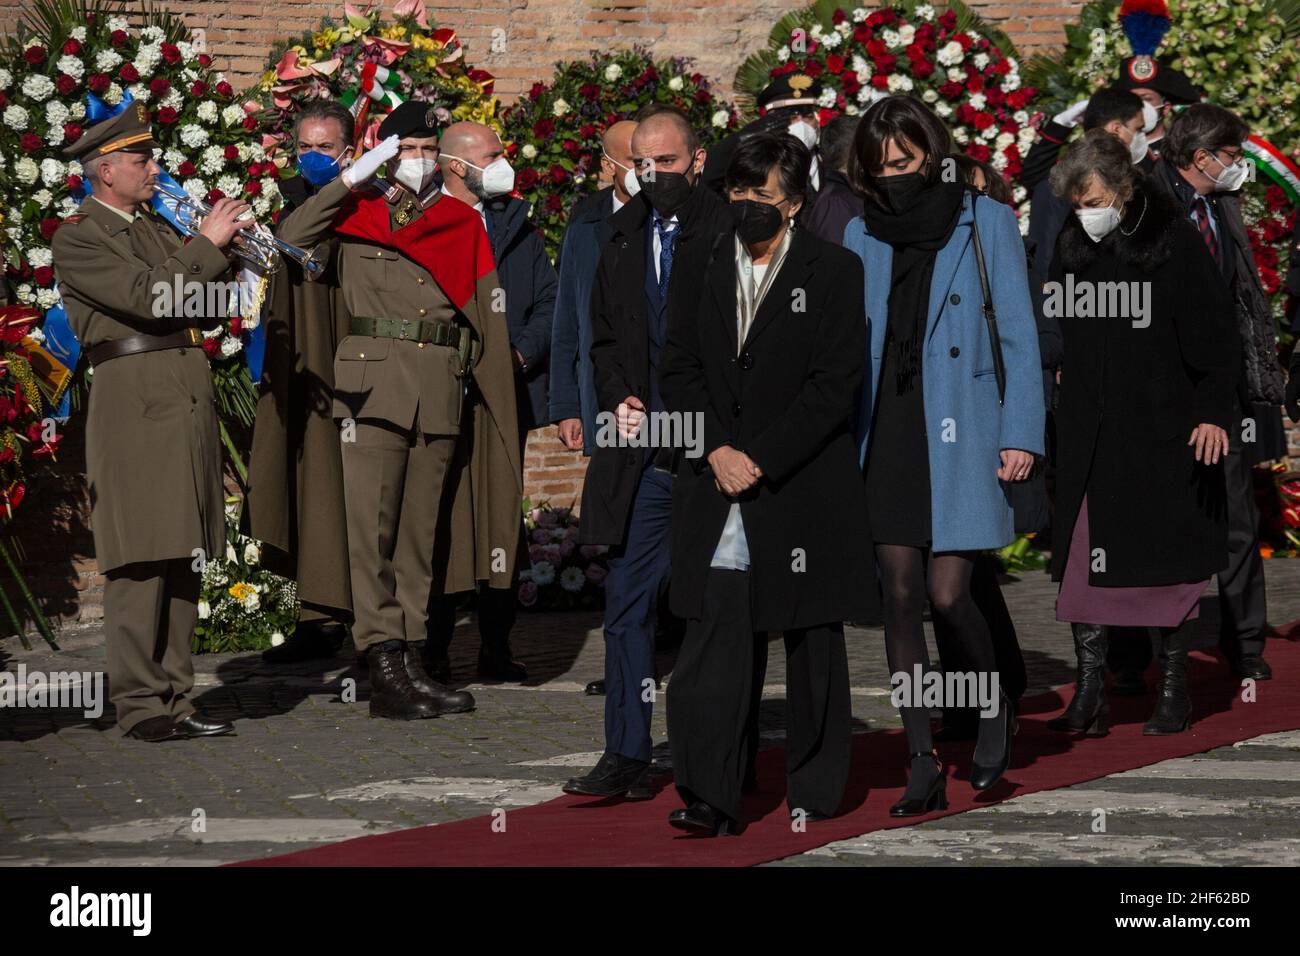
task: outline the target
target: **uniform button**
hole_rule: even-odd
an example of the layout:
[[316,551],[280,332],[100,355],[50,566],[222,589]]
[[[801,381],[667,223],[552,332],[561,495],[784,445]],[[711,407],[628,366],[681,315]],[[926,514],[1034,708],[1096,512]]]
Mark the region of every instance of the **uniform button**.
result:
[[191,272],[196,274],[201,271],[201,266],[197,263],[192,263],[190,267]]
[[191,395],[191,399],[192,405],[196,405],[197,403],[197,398]]
[[418,313],[419,315],[423,316],[427,314],[427,309],[423,308],[419,308]]
[[741,405],[737,402],[732,404],[731,411],[733,415],[738,417],[741,413]]
[[382,252],[376,252],[375,257],[378,258],[382,258]]
[[417,284],[424,285],[425,281],[423,277],[417,277]]
[[418,348],[420,349],[424,349],[425,347],[425,343],[418,343]]
[[754,362],[752,355],[747,352],[743,352],[739,358],[739,365],[744,370],[748,370],[752,369]]
[[959,294],[953,293],[950,297],[951,304],[956,305],[960,304],[961,299]]
[[359,357],[360,359],[364,359],[365,357],[365,353],[359,353]]
[[954,358],[958,357],[960,353],[960,349],[956,346],[952,346],[950,349],[950,356]]

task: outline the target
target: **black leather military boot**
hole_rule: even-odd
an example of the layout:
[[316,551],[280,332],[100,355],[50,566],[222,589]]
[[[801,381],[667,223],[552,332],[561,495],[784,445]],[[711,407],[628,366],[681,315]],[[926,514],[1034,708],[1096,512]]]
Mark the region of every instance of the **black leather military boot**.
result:
[[411,682],[404,665],[405,641],[391,640],[371,647],[367,653],[371,689],[369,707],[371,716],[403,720],[432,718],[439,716],[440,710],[436,700],[420,693]]
[[404,665],[406,673],[415,689],[422,695],[432,699],[437,703],[439,711],[444,714],[469,712],[475,709],[476,703],[474,697],[467,691],[454,691],[435,680],[427,673],[422,662],[421,648],[407,642],[404,646]]

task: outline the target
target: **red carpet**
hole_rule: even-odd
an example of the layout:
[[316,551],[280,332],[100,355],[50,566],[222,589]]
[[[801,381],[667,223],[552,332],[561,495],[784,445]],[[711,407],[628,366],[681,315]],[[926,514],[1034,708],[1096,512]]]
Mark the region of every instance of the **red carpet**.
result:
[[752,865],[804,852],[836,840],[985,806],[1022,794],[1063,787],[1172,758],[1195,754],[1267,733],[1300,728],[1300,621],[1279,630],[1266,649],[1275,679],[1257,684],[1257,702],[1247,703],[1220,658],[1194,652],[1188,667],[1195,705],[1191,730],[1171,737],[1143,737],[1140,730],[1152,707],[1151,698],[1111,697],[1113,728],[1106,738],[1081,738],[1048,731],[1044,721],[1060,712],[1069,696],[1050,693],[1024,699],[1011,767],[996,788],[979,795],[968,784],[971,743],[950,745],[940,751],[949,767],[948,812],[895,821],[887,813],[904,788],[907,747],[900,730],[855,735],[852,772],[841,817],[808,825],[806,833],[793,833],[784,801],[784,748],[769,748],[759,755],[760,791],[748,797],[745,807],[746,830],[738,837],[714,838],[690,836],[667,826],[667,813],[681,805],[670,779],[654,801],[609,803],[567,795],[537,806],[508,810],[505,832],[494,832],[490,816],[354,839],[235,866],[735,866]]

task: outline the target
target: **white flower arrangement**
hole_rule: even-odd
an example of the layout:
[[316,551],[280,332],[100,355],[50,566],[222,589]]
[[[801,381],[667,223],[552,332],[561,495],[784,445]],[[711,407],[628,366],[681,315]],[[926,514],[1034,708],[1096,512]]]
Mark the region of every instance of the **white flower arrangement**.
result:
[[85,69],[84,64],[80,59],[72,55],[64,55],[58,59],[55,65],[60,72],[68,75],[76,79],[80,80],[84,74]]

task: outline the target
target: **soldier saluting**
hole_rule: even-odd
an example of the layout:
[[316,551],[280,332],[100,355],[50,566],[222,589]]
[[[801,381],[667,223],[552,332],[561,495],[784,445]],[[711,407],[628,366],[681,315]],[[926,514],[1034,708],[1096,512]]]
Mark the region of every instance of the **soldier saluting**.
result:
[[[468,692],[451,690],[429,678],[421,661],[430,591],[466,591],[479,579],[508,587],[517,554],[522,479],[513,371],[506,321],[490,246],[480,217],[466,203],[442,194],[435,180],[438,127],[434,109],[412,100],[396,108],[379,127],[380,143],[280,222],[281,239],[307,248],[333,237],[329,266],[311,280],[333,286],[329,314],[318,319],[348,329],[334,356],[333,416],[339,427],[356,648],[368,659],[371,683],[370,714],[393,719],[414,719],[472,710],[476,703]],[[474,425],[461,433],[463,402],[475,402]],[[386,163],[386,178],[371,178]]]
[[143,105],[131,102],[122,112],[91,127],[63,153],[80,161],[94,194],[54,234],[53,257],[70,321],[95,372],[86,425],[86,456],[96,556],[105,575],[104,608],[108,674],[119,727],[130,737],[152,742],[229,734],[234,725],[204,716],[190,700],[194,677],[190,653],[203,561],[224,551],[222,463],[211,377],[197,325],[212,318],[156,313],[155,287],[219,280],[230,268],[224,249],[250,221],[238,222],[248,204],[225,199],[218,201],[194,238],[186,244],[149,205],[160,168],[152,157],[156,147]]

